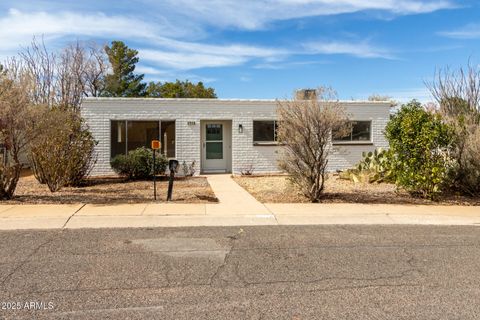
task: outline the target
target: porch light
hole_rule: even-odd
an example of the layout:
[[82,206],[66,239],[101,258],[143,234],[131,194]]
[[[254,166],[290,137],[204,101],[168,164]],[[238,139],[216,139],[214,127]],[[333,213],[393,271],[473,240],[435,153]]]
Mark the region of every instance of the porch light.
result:
[[239,124],[238,131],[240,134],[243,133],[243,125],[241,124]]

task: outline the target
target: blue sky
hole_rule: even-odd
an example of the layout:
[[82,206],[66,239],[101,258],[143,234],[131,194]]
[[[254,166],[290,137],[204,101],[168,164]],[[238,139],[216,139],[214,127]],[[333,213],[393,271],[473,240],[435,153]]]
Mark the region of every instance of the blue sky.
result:
[[466,64],[469,60],[476,65],[480,60],[480,5],[477,1],[437,0],[414,1],[408,0],[242,0],[166,0],[162,1],[146,0],[129,1],[119,0],[48,1],[44,0],[1,0],[0,5],[0,59],[14,55],[31,41],[33,35],[43,36],[47,45],[52,48],[59,48],[75,40],[94,40],[102,44],[114,40],[122,40],[139,51],[140,61],[137,71],[145,74],[147,80],[168,81],[179,79],[200,80],[215,88],[220,98],[281,98],[290,97],[294,89],[327,85],[334,87],[342,99],[365,99],[372,93],[389,95],[401,101],[417,98],[422,101],[430,100],[423,82],[431,79],[436,68],[448,66],[455,68]]

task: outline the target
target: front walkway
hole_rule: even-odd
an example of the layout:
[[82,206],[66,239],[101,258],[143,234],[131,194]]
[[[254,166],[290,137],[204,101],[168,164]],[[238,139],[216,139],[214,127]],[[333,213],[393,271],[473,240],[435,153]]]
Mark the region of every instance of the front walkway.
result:
[[232,179],[230,174],[218,174],[214,175],[206,175],[207,179],[212,189],[219,201],[219,204],[206,204],[206,214],[219,214],[240,215],[271,215],[271,212],[261,203],[255,199],[252,195],[239,185]]
[[261,204],[227,175],[208,175],[207,179],[220,202],[216,204],[191,204],[155,203],[104,205],[81,204],[67,205],[0,205],[0,230],[25,229],[101,228],[148,227],[210,226],[282,225],[337,224],[411,224],[444,225],[480,225],[480,207],[470,206],[393,205],[345,204],[313,204],[309,203],[287,204]]

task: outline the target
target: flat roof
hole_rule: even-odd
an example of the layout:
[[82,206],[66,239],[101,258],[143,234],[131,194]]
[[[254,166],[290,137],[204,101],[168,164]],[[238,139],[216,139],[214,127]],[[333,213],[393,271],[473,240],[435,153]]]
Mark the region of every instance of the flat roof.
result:
[[[267,102],[286,101],[289,99],[229,99],[207,98],[171,98],[131,97],[86,97],[85,100],[92,101],[165,101],[177,101],[208,102],[206,101],[215,102]],[[339,103],[347,104],[351,103],[352,104],[391,104],[391,101],[379,101],[357,100],[338,100]]]

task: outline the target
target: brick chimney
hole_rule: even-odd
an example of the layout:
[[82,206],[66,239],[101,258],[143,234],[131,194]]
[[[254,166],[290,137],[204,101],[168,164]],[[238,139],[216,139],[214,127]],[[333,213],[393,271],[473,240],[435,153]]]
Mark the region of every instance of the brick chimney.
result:
[[315,99],[316,97],[316,90],[314,89],[297,89],[295,93],[295,99],[298,100],[308,100]]

